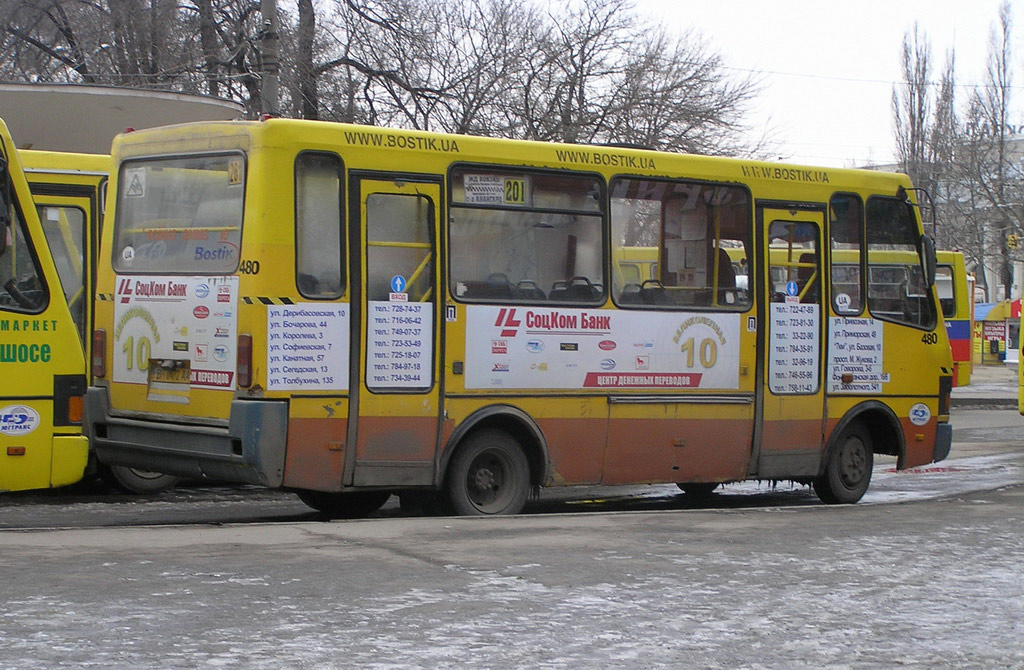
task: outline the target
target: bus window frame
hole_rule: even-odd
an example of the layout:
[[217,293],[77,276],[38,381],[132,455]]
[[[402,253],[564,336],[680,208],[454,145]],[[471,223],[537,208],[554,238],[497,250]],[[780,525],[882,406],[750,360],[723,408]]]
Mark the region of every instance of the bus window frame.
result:
[[[292,168],[293,178],[294,254],[294,280],[297,293],[304,298],[312,300],[331,301],[340,299],[348,294],[349,284],[347,271],[349,251],[346,212],[346,169],[343,157],[336,152],[324,150],[309,149],[297,152]],[[338,201],[339,205],[339,269],[341,286],[337,295],[307,295],[303,290],[298,280],[300,272],[299,263],[299,198],[298,194],[299,178],[298,168],[299,162],[306,155],[326,156],[337,160],[339,183]]]
[[[747,261],[748,278],[757,276],[756,251],[757,246],[755,224],[755,200],[749,185],[744,183],[699,179],[656,177],[621,173],[612,176],[608,181],[607,192],[607,199],[609,207],[608,220],[609,231],[607,242],[611,247],[613,234],[611,216],[611,205],[613,185],[618,180],[637,180],[675,184],[690,184],[704,186],[722,187],[741,190],[747,197],[749,206],[748,213],[749,248],[743,247]],[[758,282],[748,280],[746,304],[739,304],[731,307],[727,305],[703,305],[641,304],[623,303],[616,299],[614,291],[607,291],[616,308],[627,310],[680,311],[737,313],[741,314],[749,312],[754,309],[757,298],[756,287]],[[659,228],[658,254],[653,272],[660,277],[660,268],[662,260],[664,218]],[[614,249],[609,249],[609,263],[613,262]],[[609,267],[609,273],[614,282],[614,268]],[[663,211],[665,201],[661,200],[660,204]]]
[[[589,308],[602,307],[608,303],[611,296],[609,287],[611,259],[610,228],[610,213],[608,209],[608,185],[604,175],[598,172],[579,170],[563,170],[540,167],[507,165],[498,163],[480,163],[469,161],[460,161],[449,164],[445,177],[444,194],[447,208],[444,234],[445,256],[445,292],[457,302],[469,305],[484,305],[509,304],[548,307]],[[482,209],[490,211],[521,212],[527,211],[531,212],[599,217],[601,221],[601,300],[592,302],[573,302],[531,299],[507,298],[467,297],[457,295],[452,284],[454,278],[451,271],[452,247],[452,218],[451,213],[453,209]],[[570,177],[589,178],[595,181],[598,188],[598,206],[595,210],[563,209],[528,206],[502,205],[476,205],[454,201],[453,174],[459,170],[466,171],[472,169],[501,174],[545,175],[556,177]]]
[[[8,165],[4,179],[7,181],[9,190],[6,211],[10,212],[12,208],[15,214],[8,222],[8,228],[0,232],[6,240],[8,229],[11,236],[11,245],[5,245],[0,258],[4,258],[10,254],[15,247],[17,232],[16,226],[20,226],[23,239],[37,277],[39,282],[43,299],[40,305],[31,310],[21,307],[16,304],[8,305],[0,305],[0,311],[29,315],[37,315],[43,313],[49,308],[52,298],[50,286],[46,279],[45,273],[38,254],[28,229],[28,221],[23,210],[21,201],[11,183]],[[0,290],[9,295],[9,291],[1,285]],[[40,223],[40,231],[42,234],[42,227]],[[36,206],[32,203],[33,211]],[[16,281],[17,277],[11,277]],[[54,270],[56,275],[56,266]]]
[[[935,301],[934,283],[929,284],[927,274],[926,262],[923,256],[922,239],[924,235],[917,213],[917,208],[908,200],[879,193],[870,194],[864,204],[865,257],[868,273],[865,277],[868,293],[865,294],[865,305],[870,316],[884,322],[891,323],[926,332],[932,332],[943,320],[941,306]],[[872,266],[868,217],[871,200],[881,200],[893,202],[898,206],[902,206],[908,211],[917,236],[906,245],[913,248],[904,251],[908,253],[914,253],[918,261],[926,293],[923,295],[932,302],[932,319],[930,324],[917,324],[907,320],[901,320],[875,312],[871,307],[871,298],[870,291]],[[905,302],[910,299],[910,295],[901,296]],[[879,262],[879,268],[887,265]],[[878,250],[882,252],[897,250]]]
[[[829,198],[826,224],[828,228],[828,260],[829,274],[828,278],[829,302],[833,313],[839,317],[855,318],[862,317],[868,309],[868,255],[866,221],[866,205],[863,197],[858,193],[843,191],[836,191]],[[856,311],[840,310],[836,304],[836,297],[838,293],[834,290],[834,284],[832,272],[835,262],[833,255],[836,250],[832,246],[833,219],[831,215],[832,209],[832,201],[838,196],[852,197],[858,201],[860,208],[858,264],[860,269],[859,276],[859,284],[861,299],[860,309]]]
[[[120,276],[148,275],[171,276],[226,276],[237,275],[241,264],[244,235],[249,182],[249,158],[246,152],[240,149],[230,150],[204,151],[136,156],[120,160],[117,175],[117,190],[114,194],[116,208],[113,223],[111,253],[111,263],[114,274]],[[241,209],[238,233],[238,257],[234,266],[230,271],[226,270],[217,272],[175,271],[144,269],[123,269],[118,266],[121,256],[120,251],[115,252],[123,213],[120,204],[120,196],[125,167],[143,162],[181,159],[199,157],[233,156],[241,156],[243,163]],[[107,206],[104,197],[104,212]]]

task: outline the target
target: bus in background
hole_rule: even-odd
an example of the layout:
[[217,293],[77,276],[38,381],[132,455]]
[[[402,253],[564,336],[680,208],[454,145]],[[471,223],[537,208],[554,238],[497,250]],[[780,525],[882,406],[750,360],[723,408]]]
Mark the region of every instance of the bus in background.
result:
[[[294,490],[311,506],[333,515],[356,516],[377,509],[392,495],[438,497],[459,514],[517,513],[537,486],[674,482],[687,494],[706,495],[723,483],[751,479],[808,482],[826,503],[856,503],[870,484],[874,453],[894,455],[901,470],[945,458],[952,440],[948,417],[953,364],[935,286],[935,250],[922,229],[906,176],[875,172],[821,169],[623,149],[454,136],[310,121],[271,119],[260,122],[186,124],[119,135],[115,141],[110,208],[100,250],[92,373],[85,420],[100,459],[117,465]],[[653,247],[657,276],[647,280],[628,247]],[[741,287],[735,267],[746,265],[749,279]]]
[[[87,362],[91,340],[93,293],[95,282],[96,248],[102,221],[108,175],[111,163],[109,155],[27,150],[20,150],[19,154],[44,235],[43,241],[56,266],[64,299],[67,303]],[[87,473],[98,475],[114,487],[137,493],[155,493],[175,485],[178,477],[99,463],[91,451]],[[88,366],[82,366],[81,374],[88,375]],[[3,385],[8,386],[18,380],[9,380]]]
[[967,275],[963,252],[940,250],[937,254],[936,284],[952,353],[954,370],[953,386],[965,386],[969,384],[973,367],[972,356],[973,308],[972,290]]
[[[58,264],[48,248],[18,154],[4,123],[0,120],[0,491],[13,491],[70,485],[82,478],[88,459],[88,442],[82,431],[83,398],[86,388],[86,360],[79,327],[85,328],[84,319],[76,320],[63,296]],[[82,292],[80,316],[87,312],[88,294]]]

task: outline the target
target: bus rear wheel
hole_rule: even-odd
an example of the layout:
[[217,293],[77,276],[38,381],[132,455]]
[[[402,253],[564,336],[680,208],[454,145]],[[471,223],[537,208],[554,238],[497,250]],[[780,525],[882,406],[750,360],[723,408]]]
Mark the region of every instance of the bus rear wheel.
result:
[[391,497],[391,493],[386,491],[329,492],[302,490],[296,492],[301,501],[312,508],[331,518],[339,518],[350,519],[364,517],[380,509]]
[[829,454],[824,473],[814,480],[813,487],[821,501],[828,504],[851,504],[859,501],[868,488],[872,474],[873,460],[873,450],[870,435],[862,423],[855,421],[846,426],[841,432]]
[[501,430],[485,429],[473,434],[460,446],[451,463],[448,474],[446,487],[449,500],[456,514],[469,516],[482,515],[516,514],[522,511],[530,491],[529,465],[523,450],[514,438]]
[[147,495],[157,494],[172,488],[178,484],[181,477],[123,466],[111,466],[100,464],[97,469],[101,479],[113,487],[132,493]]

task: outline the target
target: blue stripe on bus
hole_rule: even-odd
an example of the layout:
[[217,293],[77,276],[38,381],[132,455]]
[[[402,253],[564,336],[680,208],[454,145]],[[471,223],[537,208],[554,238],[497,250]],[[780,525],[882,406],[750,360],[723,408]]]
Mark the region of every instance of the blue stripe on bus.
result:
[[970,322],[966,320],[948,320],[946,323],[947,332],[949,339],[953,340],[970,339],[971,335]]

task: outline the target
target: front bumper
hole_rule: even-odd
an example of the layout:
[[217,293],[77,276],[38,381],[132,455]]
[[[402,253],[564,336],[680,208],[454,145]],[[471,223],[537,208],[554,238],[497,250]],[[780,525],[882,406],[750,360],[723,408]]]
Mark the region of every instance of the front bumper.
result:
[[933,455],[933,462],[941,461],[948,457],[951,449],[952,441],[952,425],[947,422],[943,423],[938,423],[936,431],[936,438]]

